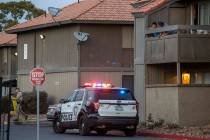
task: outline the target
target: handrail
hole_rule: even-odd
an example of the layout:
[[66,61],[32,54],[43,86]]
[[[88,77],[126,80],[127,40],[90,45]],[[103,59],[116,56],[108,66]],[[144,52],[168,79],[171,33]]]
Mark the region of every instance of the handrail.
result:
[[146,29],[145,33],[146,35],[156,33],[168,32],[173,31],[177,31],[178,34],[179,32],[180,31],[185,31],[189,33],[189,32],[194,30],[199,31],[197,30],[208,31],[209,33],[210,29],[210,25],[169,25],[171,26],[167,26],[153,29],[149,28]]

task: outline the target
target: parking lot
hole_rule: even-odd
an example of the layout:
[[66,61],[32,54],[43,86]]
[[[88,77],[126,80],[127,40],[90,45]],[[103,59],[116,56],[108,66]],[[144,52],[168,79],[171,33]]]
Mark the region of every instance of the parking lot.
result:
[[[77,140],[127,140],[128,138],[128,137],[125,137],[123,133],[116,131],[109,132],[107,135],[103,136],[98,136],[97,134],[93,133],[92,132],[90,136],[79,136],[78,131],[76,130],[67,131],[65,134],[55,134],[50,126],[42,126],[40,129],[40,140],[48,140],[46,139],[55,140]],[[12,125],[11,130],[11,140],[36,140],[36,126],[34,125]],[[140,137],[137,136],[133,137],[129,137],[129,139],[130,140],[159,140],[161,139],[152,138]]]

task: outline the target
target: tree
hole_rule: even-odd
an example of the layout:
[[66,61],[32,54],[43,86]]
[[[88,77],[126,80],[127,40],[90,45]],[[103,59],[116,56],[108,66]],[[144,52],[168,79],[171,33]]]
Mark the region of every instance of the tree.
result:
[[25,1],[14,2],[0,3],[0,31],[4,30],[21,22],[27,20],[29,20],[36,17],[41,15],[45,13],[45,11],[36,7],[34,4],[29,1],[27,1],[23,0]]

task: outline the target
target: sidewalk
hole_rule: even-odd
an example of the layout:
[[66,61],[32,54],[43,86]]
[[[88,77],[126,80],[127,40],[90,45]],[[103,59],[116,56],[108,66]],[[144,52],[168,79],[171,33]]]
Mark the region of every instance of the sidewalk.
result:
[[[37,121],[36,115],[29,115],[27,120],[22,119],[17,122],[18,121],[14,121],[14,119],[11,119],[11,123],[19,125],[36,125],[36,119]],[[48,121],[47,120],[46,116],[44,113],[42,116],[41,114],[39,119],[40,121],[40,125],[45,126],[51,126],[52,123]]]

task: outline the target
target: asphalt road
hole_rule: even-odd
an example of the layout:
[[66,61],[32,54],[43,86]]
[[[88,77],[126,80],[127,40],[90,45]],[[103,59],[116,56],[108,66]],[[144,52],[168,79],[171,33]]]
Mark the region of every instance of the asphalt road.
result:
[[[89,136],[79,136],[77,130],[74,130],[68,131],[64,134],[55,134],[51,128],[52,127],[42,126],[40,129],[40,140],[127,140],[128,138],[128,137],[125,137],[122,132],[114,131],[108,133],[107,135],[103,136],[98,136],[98,135],[93,133]],[[11,136],[10,140],[36,140],[36,126],[34,125],[12,125],[11,128]],[[129,137],[129,139],[130,140],[161,140],[156,138],[151,138],[141,137],[135,136],[137,137]]]

